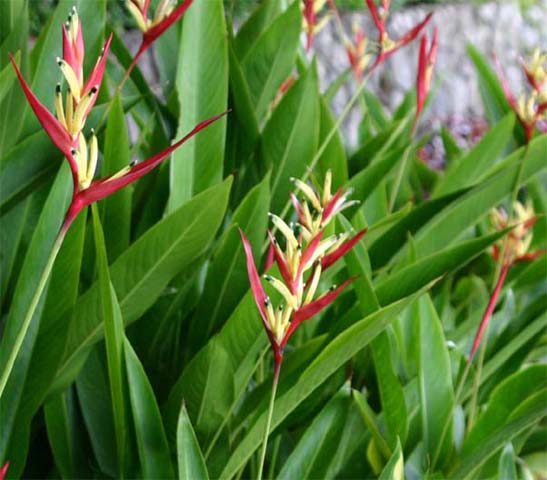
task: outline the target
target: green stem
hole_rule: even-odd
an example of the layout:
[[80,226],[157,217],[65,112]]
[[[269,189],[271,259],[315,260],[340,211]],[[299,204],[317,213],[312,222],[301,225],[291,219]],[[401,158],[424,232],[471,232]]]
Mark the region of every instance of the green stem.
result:
[[18,334],[8,359],[4,367],[0,381],[0,398],[2,398],[3,393],[15,363],[24,341],[37,307],[50,275],[56,258],[65,237],[67,229],[63,226],[60,230],[54,242],[48,259],[41,276],[36,290],[32,298]]
[[389,202],[389,206],[388,213],[392,212],[399,192],[400,186],[402,182],[404,171],[405,171],[407,162],[410,155],[410,149],[406,149],[403,155],[403,159],[399,167]]
[[271,396],[268,411],[268,415],[262,443],[262,448],[259,465],[257,479],[262,480],[262,477],[266,453],[267,447],[268,437],[270,432],[271,422],[273,414],[275,398],[278,384],[281,365],[281,361],[275,364],[274,373]]

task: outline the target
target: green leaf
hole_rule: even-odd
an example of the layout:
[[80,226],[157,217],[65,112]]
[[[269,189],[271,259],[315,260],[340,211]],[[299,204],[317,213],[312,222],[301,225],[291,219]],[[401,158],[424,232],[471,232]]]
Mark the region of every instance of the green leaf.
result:
[[413,235],[425,224],[433,217],[444,209],[448,205],[465,193],[465,190],[431,200],[417,206],[384,233],[372,242],[369,249],[372,270],[376,270],[384,266],[406,242],[409,234]]
[[[472,474],[478,470],[484,463],[506,445],[506,443],[516,436],[520,434],[539,422],[546,416],[545,404],[547,403],[547,389],[543,388],[520,404],[506,421],[500,425],[492,432],[475,448],[463,451],[456,465],[449,473],[449,478],[474,478]],[[465,442],[462,448],[467,447]]]
[[[131,222],[131,204],[132,192],[130,188],[125,188],[106,198],[102,203],[101,214],[102,225],[106,233],[105,240],[108,257],[111,262],[129,247]],[[130,159],[129,142],[125,120],[124,110],[118,94],[112,101],[107,123],[104,148],[104,159],[101,171],[103,177],[113,175],[129,165]]]
[[[14,69],[11,64],[7,64],[0,72],[0,103],[11,88],[16,77]],[[18,66],[20,66],[21,56],[21,52],[17,52],[14,56],[15,61]]]
[[434,191],[434,197],[442,196],[479,183],[483,179],[485,175],[497,162],[500,156],[504,151],[510,139],[515,122],[515,115],[509,114],[496,124],[465,157],[458,161],[453,167],[449,167]]
[[358,409],[363,422],[366,425],[372,436],[371,444],[373,442],[378,457],[378,461],[381,461],[382,454],[387,459],[390,455],[391,451],[384,438],[379,428],[377,416],[370,406],[364,394],[356,390],[353,390],[353,397]]
[[[68,320],[64,314],[74,305],[78,294],[81,265],[84,244],[86,215],[82,214],[73,223],[66,236],[53,268],[37,336],[33,349],[27,376],[23,382],[24,386],[10,442],[10,450],[8,455],[14,463],[17,458],[24,458],[27,453],[30,431],[31,420],[44,400],[44,391],[49,386],[54,371],[48,371],[46,375],[42,370],[44,365],[55,365],[58,358],[56,351],[56,345],[64,345],[68,332]],[[49,332],[48,336],[43,334]],[[70,182],[68,178],[64,180]]]
[[520,185],[524,185],[536,175],[547,168],[547,136],[540,136],[529,144],[526,150],[522,147],[500,163],[497,172],[480,184],[473,188],[437,215],[422,228],[415,237],[417,253],[421,256],[428,255],[455,242],[463,236],[468,230],[472,226],[511,193],[516,183],[520,160],[525,162],[520,179]]
[[105,244],[104,236],[96,204],[92,204],[93,225],[100,297],[108,364],[109,380],[112,402],[113,415],[115,423],[115,427],[119,473],[123,476],[124,468],[125,442],[125,433],[127,429],[125,424],[124,401],[124,384],[122,359],[123,353],[124,331],[123,319],[117,297],[111,281]]
[[295,2],[266,29],[260,35],[253,45],[240,60],[245,77],[249,86],[249,90],[255,109],[256,116],[259,124],[263,122],[269,110],[271,103],[283,82],[287,79],[293,68],[300,36],[302,18],[299,4]]
[[[119,475],[117,457],[116,437],[110,392],[104,345],[96,345],[91,351],[76,380],[76,386],[84,424],[88,434],[91,445],[91,449],[101,471],[105,474],[114,478]],[[130,425],[130,408],[126,408],[126,413],[129,420],[126,425]]]
[[[186,134],[198,123],[227,110],[228,86],[228,56],[226,27],[224,17],[223,2],[214,1],[194,2],[183,17],[183,23],[176,86],[180,105],[178,138]],[[188,141],[185,147],[174,152],[170,164],[170,192],[168,211],[173,211],[194,195],[219,182],[223,176],[223,161],[226,130],[226,119],[222,118]]]
[[257,7],[237,32],[237,36],[234,40],[234,49],[239,58],[243,58],[249,49],[253,47],[256,42],[265,29],[269,27],[274,18],[278,16],[281,11],[281,5],[279,0],[263,0]]
[[179,415],[177,426],[177,453],[179,477],[180,480],[188,480],[201,479],[206,480],[209,478],[204,459],[185,407],[183,402]]
[[339,445],[339,441],[346,423],[346,419],[351,403],[351,389],[347,382],[332,398],[312,421],[287,459],[277,477],[282,478],[324,478],[330,462]]
[[290,176],[298,178],[304,174],[306,167],[311,161],[317,147],[319,128],[319,112],[317,90],[317,79],[311,67],[288,91],[264,128],[261,147],[262,157],[266,168],[273,170],[272,181],[272,211],[280,212],[288,200],[291,187]]
[[170,454],[159,409],[151,386],[144,370],[127,337],[123,348],[129,388],[129,393],[140,461],[144,478],[173,478],[174,474],[171,462]]
[[[123,318],[126,324],[132,323],[146,311],[156,300],[171,279],[189,265],[204,251],[216,232],[224,215],[231,184],[231,177],[222,183],[198,195],[154,226],[126,250],[110,267],[112,283],[117,294]],[[79,298],[75,308],[78,313],[77,321],[72,323],[63,357],[59,366],[55,386],[59,387],[72,380],[85,360],[88,351],[102,336],[101,314],[98,305],[99,292],[97,283]]]
[[[317,163],[316,169],[320,179],[323,179],[327,171],[331,169],[332,175],[332,185],[334,190],[345,185],[348,180],[347,162],[346,153],[339,130],[338,129],[325,148]],[[335,123],[332,115],[324,99],[321,96],[319,100],[320,120],[319,138],[318,145],[322,145],[328,135],[334,126]]]
[[[68,168],[66,165],[58,174],[54,185],[49,194],[36,227],[22,265],[8,317],[4,329],[0,345],[0,365],[5,366],[21,328],[23,321],[35,292],[63,220],[64,213],[69,203],[71,184]],[[10,447],[9,442],[23,390],[24,384],[21,380],[28,375],[32,352],[35,345],[45,298],[44,292],[34,314],[20,351],[14,365],[0,401],[0,410],[2,414],[2,434],[0,438],[0,459],[6,459],[6,451]],[[23,466],[22,459],[14,460],[10,468],[12,472],[18,472]]]
[[512,375],[507,378],[495,388],[490,397],[487,408],[478,419],[475,425],[467,437],[462,447],[461,455],[463,456],[470,454],[480,446],[493,432],[507,421],[515,410],[528,398],[536,394],[547,386],[547,366],[544,364],[538,364],[526,368]]
[[493,234],[470,240],[445,249],[421,259],[405,267],[394,272],[376,286],[375,291],[381,305],[386,305],[414,292],[428,283],[445,274],[464,265],[506,233],[498,232]]
[[[415,341],[419,342],[417,362],[423,444],[425,452],[432,460],[433,467],[437,464],[444,465],[450,452],[452,435],[452,418],[454,402],[450,360],[443,332],[442,325],[429,295],[424,295],[414,305]],[[444,428],[447,422],[450,426],[445,433]]]
[[212,332],[217,331],[239,302],[248,289],[248,281],[246,264],[244,252],[241,246],[239,227],[247,234],[252,247],[255,251],[259,250],[265,237],[270,203],[270,192],[269,188],[270,176],[268,173],[263,181],[252,189],[241,203],[233,215],[230,226],[219,242],[219,246],[214,253],[212,262],[208,270],[202,295],[196,309],[188,335],[192,351],[196,351],[204,345]]
[[[335,371],[364,347],[393,320],[400,311],[423,292],[419,292],[415,295],[392,304],[355,323],[330,342],[304,371],[295,385],[279,396],[276,402],[272,423],[272,430],[276,428],[289,414]],[[230,477],[236,474],[253,453],[260,443],[266,420],[266,404],[262,403],[256,421],[249,429],[226,464],[220,477]]]
[[500,479],[509,480],[517,480],[516,461],[515,451],[511,442],[509,442],[504,448],[500,457],[498,471],[498,475]]
[[400,442],[398,439],[396,448],[393,453],[388,462],[382,471],[379,477],[380,480],[404,480],[404,461]]
[[219,426],[230,409],[234,395],[234,364],[218,337],[214,337],[207,345],[188,365],[184,370],[182,375],[173,388],[164,409],[168,435],[170,439],[174,437],[176,421],[181,401],[184,400],[187,406],[189,414],[198,433],[206,437],[212,433]]
[[88,476],[92,474],[85,469],[86,463],[84,456],[83,432],[80,430],[76,398],[74,389],[71,386],[67,391],[62,394],[57,395],[47,401],[44,406],[44,413],[47,429],[48,440],[51,447],[56,466],[60,474],[64,478],[74,478]]

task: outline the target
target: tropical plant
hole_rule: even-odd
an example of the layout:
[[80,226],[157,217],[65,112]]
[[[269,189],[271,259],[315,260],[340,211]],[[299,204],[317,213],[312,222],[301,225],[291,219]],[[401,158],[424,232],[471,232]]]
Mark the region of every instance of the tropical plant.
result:
[[[545,55],[538,51],[524,69],[533,103],[516,101],[485,58],[470,45],[490,126],[477,144],[462,148],[447,129],[441,131],[446,163],[436,171],[422,157],[431,135],[419,125],[434,83],[433,71],[442,29],[426,39],[430,15],[398,40],[388,34],[390,1],[365,2],[377,31],[348,35],[334,2],[262,0],[242,22],[235,22],[222,1],[127,0],[127,14],[143,32],[137,45],[129,47],[107,18],[107,0],[59,2],[31,50],[29,42],[29,2],[0,2],[0,233],[2,237],[0,293],[0,479],[24,477],[103,478],[424,478],[514,478],[521,475],[545,475],[547,378],[545,335],[547,304],[547,160]],[[420,40],[415,90],[390,114],[366,85],[389,57]],[[324,21],[335,22],[348,53],[348,70],[323,92],[319,87],[314,37]],[[351,108],[361,109],[358,148],[346,148],[341,126]],[[334,117],[329,102],[343,83],[355,87],[342,115]],[[139,66],[153,59],[160,80],[156,86]]]

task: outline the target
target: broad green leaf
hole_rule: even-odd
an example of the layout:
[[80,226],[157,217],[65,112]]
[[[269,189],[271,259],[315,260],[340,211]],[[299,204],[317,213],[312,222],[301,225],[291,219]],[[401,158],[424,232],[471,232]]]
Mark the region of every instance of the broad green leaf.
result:
[[499,460],[498,474],[500,479],[509,480],[517,480],[516,462],[516,458],[514,449],[512,443],[508,442],[503,450]]
[[[68,331],[68,319],[62,314],[74,306],[78,293],[80,272],[84,244],[86,215],[82,214],[75,220],[66,236],[54,266],[42,314],[35,344],[33,349],[27,376],[23,382],[24,386],[10,442],[11,447],[8,456],[14,461],[18,458],[24,458],[27,453],[31,421],[44,399],[44,390],[48,387],[51,380],[51,371],[45,376],[41,370],[44,365],[52,365],[58,358],[54,345],[64,345]],[[43,333],[50,332],[49,336]]]
[[234,396],[234,364],[218,337],[214,337],[207,345],[188,365],[184,370],[182,375],[173,388],[164,409],[168,435],[169,439],[174,438],[176,420],[179,414],[180,405],[183,400],[187,406],[188,412],[197,432],[205,438],[213,432],[222,422],[225,416],[229,412]]
[[[58,173],[54,186],[49,194],[37,224],[22,267],[19,276],[10,310],[4,329],[0,345],[0,364],[3,370],[22,326],[23,321],[36,290],[63,220],[64,213],[69,203],[71,184],[68,165]],[[10,438],[23,392],[24,385],[22,381],[28,374],[33,349],[35,345],[45,298],[44,292],[34,314],[19,353],[12,370],[0,401],[0,411],[2,411],[2,428],[0,436],[0,463],[5,460]],[[12,472],[18,472],[24,465],[14,460],[10,468]]]
[[400,442],[398,439],[396,449],[394,450],[392,455],[379,477],[380,480],[404,480],[404,461]]
[[263,122],[267,115],[271,103],[283,82],[287,79],[293,68],[300,36],[302,18],[299,4],[295,2],[266,29],[262,32],[253,45],[240,60],[243,71],[248,84],[256,115],[259,125]]
[[514,410],[520,406],[527,398],[533,396],[541,390],[547,388],[547,366],[544,364],[537,364],[526,368],[510,376],[498,385],[491,395],[487,405],[487,409],[481,414],[473,428],[467,437],[462,447],[462,456],[469,454],[475,450],[500,426],[510,417]]
[[446,248],[421,259],[401,269],[397,270],[376,286],[375,291],[381,305],[386,305],[411,293],[437,278],[467,263],[502,236],[506,232],[500,232],[470,240],[451,247]]
[[[99,467],[103,473],[114,478],[119,475],[117,457],[116,437],[106,361],[105,348],[100,344],[92,348],[90,353],[76,380],[76,385],[83,421],[89,437],[92,452],[97,461]],[[131,408],[127,408],[126,413],[129,418]]]
[[278,478],[325,478],[325,474],[333,455],[338,448],[338,443],[343,432],[351,403],[351,390],[347,382],[331,399],[313,420],[287,459],[278,475]]
[[261,2],[237,32],[237,36],[234,40],[234,50],[237,54],[239,58],[243,58],[247,52],[256,42],[264,31],[281,11],[281,2],[278,0],[266,0]]
[[[472,474],[478,470],[484,463],[504,447],[508,441],[525,431],[542,420],[546,415],[545,405],[547,402],[547,389],[543,388],[520,404],[506,420],[503,424],[499,425],[475,448],[468,450],[460,456],[456,464],[448,474],[449,478],[475,478]],[[465,442],[463,448],[465,448]]]
[[[424,448],[425,452],[432,460],[432,466],[439,465],[444,465],[450,452],[452,435],[452,418],[454,403],[454,396],[450,361],[441,323],[434,306],[429,295],[423,295],[414,305],[414,315],[415,339],[419,344],[417,359],[418,365],[418,376],[420,400],[420,410]],[[449,426],[446,432],[444,427],[448,422]]]
[[266,168],[272,170],[272,211],[280,212],[288,201],[291,188],[290,177],[300,178],[305,172],[307,166],[311,161],[317,147],[319,128],[319,110],[317,90],[317,79],[311,67],[288,91],[270,118],[264,129],[261,146],[262,157]]
[[[131,222],[131,188],[125,188],[110,196],[102,202],[101,217],[103,228],[106,233],[105,240],[108,259],[112,262],[129,246]],[[129,142],[125,120],[124,110],[118,94],[112,101],[108,118],[105,138],[103,162],[101,172],[103,177],[113,175],[129,165],[130,161]]]
[[[393,449],[398,438],[406,439],[407,429],[407,414],[403,389],[392,361],[392,348],[389,335],[389,326],[385,331],[380,333],[371,343],[371,348],[382,407],[386,429],[386,435],[390,448]],[[349,252],[344,257],[347,268],[350,274],[358,278],[352,283],[357,295],[361,314],[366,316],[380,309],[380,305],[374,291],[370,276],[370,264],[367,253],[362,243],[359,243]]]
[[520,179],[520,185],[524,185],[536,175],[547,168],[547,135],[533,141],[528,145],[527,150],[519,149],[499,164],[500,170],[494,175],[472,189],[434,218],[416,234],[416,248],[421,256],[427,255],[456,241],[467,232],[469,228],[486,215],[489,211],[510,194],[516,182],[519,168],[519,161],[525,162]]
[[232,107],[232,111],[228,125],[227,138],[227,149],[224,168],[225,172],[238,168],[243,165],[254,150],[259,137],[259,128],[255,114],[248,85],[243,73],[240,63],[230,43],[229,48],[229,57],[230,65],[229,69],[230,79],[229,83]]
[[371,244],[369,249],[369,253],[372,269],[375,270],[383,267],[402,246],[406,243],[409,233],[413,235],[425,224],[433,217],[444,209],[448,205],[465,193],[465,190],[428,201],[415,207],[409,214],[405,216]]
[[104,324],[104,332],[108,362],[109,382],[111,394],[113,414],[115,426],[119,473],[123,474],[124,469],[125,439],[127,428],[125,424],[124,401],[123,354],[124,330],[123,319],[117,297],[110,278],[104,235],[100,221],[97,205],[92,204],[94,241],[97,263],[101,310]]
[[144,478],[173,478],[174,474],[171,462],[170,454],[159,409],[151,386],[144,370],[127,337],[123,347],[129,390],[129,394],[140,461]]
[[83,436],[78,421],[77,401],[74,388],[70,387],[67,391],[62,394],[56,395],[44,404],[44,413],[47,429],[49,443],[52,449],[55,464],[60,473],[63,478],[76,478],[90,475],[86,468],[86,461],[84,457],[84,451]]
[[206,480],[209,478],[206,466],[200,448],[185,407],[183,402],[179,415],[177,426],[177,452],[179,480],[188,480],[201,479]]
[[[186,267],[207,248],[207,244],[211,241],[223,218],[231,184],[231,177],[222,183],[198,195],[150,229],[125,251],[110,267],[112,283],[117,294],[123,318],[126,324],[132,323],[152,305],[172,278]],[[88,351],[102,336],[101,314],[98,305],[99,292],[97,283],[79,298],[75,308],[78,313],[76,321],[71,324],[67,344],[57,372],[56,388],[72,380],[85,360]]]
[[[0,103],[11,88],[16,77],[14,69],[11,64],[7,64],[0,72]],[[18,51],[14,56],[15,62],[20,66],[21,55]]]
[[[2,255],[0,255],[0,270],[2,273],[0,276],[0,306],[7,301],[7,290],[9,285],[21,240],[30,207],[30,199],[20,203],[4,215],[0,217],[0,243],[2,246]],[[12,283],[16,281],[18,272],[15,271]]]
[[[364,347],[379,333],[387,326],[400,311],[423,292],[419,292],[415,295],[404,299],[385,307],[351,326],[339,335],[326,346],[311,364],[303,372],[298,382],[291,388],[277,398],[272,422],[272,430],[278,425],[304,400],[335,371]],[[259,445],[267,415],[266,405],[262,404],[257,420],[249,429],[233,453],[220,476],[225,477],[232,477],[243,466]]]
[[270,203],[269,173],[261,183],[250,191],[234,213],[231,222],[231,226],[222,237],[216,250],[213,255],[213,259],[208,271],[202,295],[196,309],[188,335],[192,351],[196,351],[204,345],[212,332],[216,332],[239,302],[248,289],[247,267],[239,233],[239,229],[245,231],[254,250],[258,252],[265,237]]
[[[214,1],[194,2],[183,17],[183,22],[176,86],[180,105],[178,138],[184,135],[200,122],[226,111],[228,96],[228,61],[227,38],[223,2]],[[170,196],[167,211],[173,211],[194,195],[219,182],[223,176],[223,159],[226,130],[226,119],[222,118],[188,141],[184,148],[173,153],[170,164]]]
[[479,183],[483,179],[485,174],[495,165],[510,140],[515,121],[515,115],[509,114],[496,124],[465,157],[460,160],[453,167],[449,167],[434,191],[434,197],[442,196]]

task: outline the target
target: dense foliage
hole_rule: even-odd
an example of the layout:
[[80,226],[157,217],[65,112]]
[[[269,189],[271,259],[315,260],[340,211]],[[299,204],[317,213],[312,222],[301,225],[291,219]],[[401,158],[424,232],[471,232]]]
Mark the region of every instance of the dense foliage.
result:
[[[265,478],[511,478],[547,475],[545,328],[547,315],[547,135],[542,133],[547,105],[545,60],[540,51],[524,71],[531,88],[527,101],[516,100],[487,59],[469,45],[489,122],[486,134],[463,148],[446,128],[440,132],[445,153],[443,169],[433,169],[424,159],[430,135],[420,135],[419,120],[435,85],[433,74],[438,35],[426,40],[429,17],[396,41],[386,31],[387,0],[380,11],[367,0],[377,31],[347,36],[348,70],[321,92],[312,39],[322,21],[340,22],[335,7],[312,2],[262,0],[238,23],[222,1],[185,1],[165,12],[139,24],[149,2],[130,0],[143,40],[131,50],[108,20],[109,1],[60,0],[33,45],[29,45],[29,2],[0,2],[0,296],[0,469],[0,478],[257,478],[266,432]],[[412,90],[392,115],[365,86],[387,58],[413,41],[421,41],[416,93]],[[275,304],[292,302],[292,292],[262,284],[249,265],[291,283],[282,262],[310,245],[318,231],[327,243],[300,274],[301,287],[312,294],[278,317],[264,308],[265,288]],[[358,148],[347,149],[340,126],[352,106],[361,112]],[[340,117],[334,117],[329,104],[343,83],[353,86],[354,95]],[[160,81],[153,87],[142,65],[153,57]],[[285,334],[298,313],[298,329]],[[323,223],[330,204],[335,211]],[[272,403],[272,379],[278,391]]]

